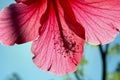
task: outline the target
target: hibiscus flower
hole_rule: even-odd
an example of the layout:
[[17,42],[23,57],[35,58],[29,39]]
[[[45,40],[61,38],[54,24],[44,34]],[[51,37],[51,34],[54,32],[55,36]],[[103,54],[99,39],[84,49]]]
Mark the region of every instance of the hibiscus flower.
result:
[[16,0],[16,3],[11,5],[10,6],[3,9],[0,13],[0,40],[3,44],[13,46],[11,45],[18,44],[22,44],[28,42],[33,41],[32,48],[31,47],[32,52],[34,55],[33,60],[36,65],[40,68],[46,71],[49,71],[53,73],[61,75],[62,74],[66,74],[75,71],[82,57],[83,52],[84,48],[84,42],[86,41],[89,43],[97,45],[100,44],[105,44],[111,42],[115,37],[118,33],[120,29],[120,0]]

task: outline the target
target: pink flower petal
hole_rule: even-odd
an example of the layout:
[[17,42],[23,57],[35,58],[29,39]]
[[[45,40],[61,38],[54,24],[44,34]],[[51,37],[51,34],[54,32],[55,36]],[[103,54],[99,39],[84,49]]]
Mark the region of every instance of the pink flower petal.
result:
[[39,34],[38,32],[41,25],[40,24],[40,20],[41,16],[45,10],[46,9],[46,5],[44,1],[43,3],[35,4],[29,6],[22,4],[14,4],[6,8],[2,11],[0,13],[0,42],[1,40],[4,44],[9,45],[14,45],[15,43],[19,44],[34,40],[35,39],[37,38]]
[[[77,22],[73,11],[72,12],[72,7],[70,5],[68,0],[63,0],[65,1],[61,0],[60,1],[60,3],[62,8],[64,12],[64,14],[65,20],[70,29],[77,35],[82,38],[85,39],[85,31],[81,24]],[[66,4],[67,4],[67,5],[66,6]]]
[[78,20],[79,24],[80,22],[81,24],[85,29],[85,37],[86,41],[90,42],[88,43],[97,44],[105,44],[111,42],[115,37],[118,33],[118,32],[120,29],[120,0],[81,0],[83,1],[79,0],[73,0],[69,1],[71,5],[77,20]]
[[[59,75],[66,74],[72,72],[74,72],[76,69],[77,64],[79,63],[83,53],[84,40],[79,37],[68,28],[67,24],[66,24],[62,13],[60,14],[58,14],[57,9],[55,4],[48,4],[48,8],[45,13],[42,17],[42,26],[40,30],[40,35],[39,39],[33,42],[32,47],[32,52],[34,53],[34,57],[33,60],[36,65],[40,68],[46,71],[50,71],[51,72]],[[52,3],[54,3],[53,1]],[[54,5],[54,9],[53,7]],[[46,15],[47,13],[47,17]]]

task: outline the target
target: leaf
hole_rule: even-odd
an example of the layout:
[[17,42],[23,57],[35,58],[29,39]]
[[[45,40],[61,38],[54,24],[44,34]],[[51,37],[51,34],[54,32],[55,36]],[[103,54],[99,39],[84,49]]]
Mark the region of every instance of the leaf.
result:
[[120,80],[120,72],[116,72],[108,74],[107,79],[108,80]]
[[78,64],[79,67],[82,66],[86,65],[88,63],[87,59],[83,56],[81,61],[79,65]]
[[116,72],[114,75],[114,80],[120,80],[120,72]]
[[115,56],[113,55],[120,54],[120,44],[116,44],[112,47],[108,49],[110,50],[108,50],[110,55]]

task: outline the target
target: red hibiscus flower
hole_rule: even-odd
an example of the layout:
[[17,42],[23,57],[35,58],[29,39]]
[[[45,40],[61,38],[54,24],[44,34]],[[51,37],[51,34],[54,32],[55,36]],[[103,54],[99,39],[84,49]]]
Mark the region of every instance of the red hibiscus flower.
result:
[[16,0],[17,4],[13,4],[8,7],[7,7],[0,12],[0,41],[4,44],[8,45],[21,44],[26,42],[33,41],[32,48],[32,52],[34,55],[33,60],[36,65],[42,69],[48,71],[61,75],[62,74],[66,74],[72,72],[76,70],[77,63],[78,65],[80,61],[83,53],[84,45],[84,40],[92,44],[105,44],[111,42],[118,33],[120,29],[120,0]]

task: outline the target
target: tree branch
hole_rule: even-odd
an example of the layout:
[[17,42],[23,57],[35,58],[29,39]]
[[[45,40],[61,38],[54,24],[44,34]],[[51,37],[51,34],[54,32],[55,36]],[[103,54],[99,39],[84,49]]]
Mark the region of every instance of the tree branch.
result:
[[[103,68],[102,76],[102,80],[106,80],[106,53],[105,53],[107,50],[105,50],[105,52],[104,51],[101,45],[99,45],[99,49],[101,54],[102,64],[102,70]],[[107,45],[106,48],[107,49]]]

